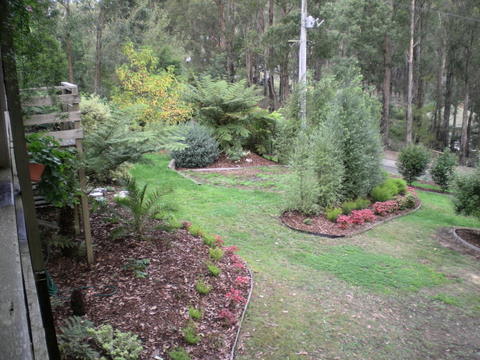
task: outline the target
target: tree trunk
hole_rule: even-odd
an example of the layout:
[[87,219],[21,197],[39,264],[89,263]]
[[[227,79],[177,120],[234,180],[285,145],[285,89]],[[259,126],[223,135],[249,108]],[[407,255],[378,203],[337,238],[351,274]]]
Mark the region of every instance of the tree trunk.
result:
[[450,141],[450,148],[453,152],[455,150],[454,148],[454,144],[456,136],[457,117],[458,111],[458,104],[455,103],[454,107],[453,124],[452,131],[452,135]]
[[454,68],[452,56],[450,56],[449,59],[448,69],[446,81],[444,112],[443,117],[443,122],[441,128],[441,147],[444,148],[448,146],[449,140],[449,124],[451,112],[452,97],[453,93],[454,72]]
[[469,85],[470,73],[470,61],[472,53],[472,49],[474,37],[474,33],[471,29],[470,40],[465,50],[465,58],[464,89],[464,105],[462,123],[462,130],[460,144],[461,152],[460,156],[460,160],[461,164],[465,165],[466,164],[468,148],[468,125],[469,121],[468,110],[470,106],[470,89]]
[[[276,94],[274,82],[274,67],[272,63],[273,53],[274,51],[272,47],[267,48],[266,61],[266,68],[268,69],[267,84],[267,92],[269,100],[269,110],[276,110]],[[273,25],[274,17],[274,4],[273,0],[268,0],[268,26],[270,29]]]
[[383,110],[382,115],[381,128],[383,136],[384,143],[387,147],[389,144],[389,134],[390,112],[391,86],[392,59],[391,50],[391,45],[389,37],[386,32],[384,35],[384,70],[383,93]]
[[104,24],[104,15],[105,17],[103,3],[98,3],[99,9],[96,30],[96,42],[95,65],[94,89],[94,93],[99,94],[101,89],[101,68],[102,64],[101,60],[102,56],[102,35]]
[[441,142],[442,132],[441,133],[442,125],[442,120],[443,96],[443,90],[445,87],[445,77],[447,54],[447,44],[446,35],[442,37],[442,45],[439,51],[440,53],[440,63],[439,70],[437,75],[436,94],[436,104],[435,121],[433,126],[432,131],[434,131],[437,145]]
[[411,13],[410,36],[410,41],[408,61],[408,82],[407,105],[407,116],[406,143],[411,145],[413,138],[413,111],[412,107],[413,93],[413,53],[414,49],[415,21],[415,0],[411,0]]

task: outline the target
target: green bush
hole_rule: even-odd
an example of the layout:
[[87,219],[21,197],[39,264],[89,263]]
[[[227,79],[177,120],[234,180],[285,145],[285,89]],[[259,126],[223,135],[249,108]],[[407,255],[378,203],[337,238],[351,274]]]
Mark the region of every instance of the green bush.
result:
[[96,329],[88,329],[89,333],[100,346],[112,359],[119,360],[138,360],[143,349],[141,342],[138,338],[138,336],[130,332],[122,332],[118,330],[114,330],[111,325],[103,325]]
[[176,348],[168,353],[168,354],[171,359],[172,360],[191,360],[191,358],[184,348],[178,347]]
[[446,148],[442,154],[435,160],[433,164],[430,172],[435,183],[441,187],[442,191],[447,191],[452,180],[453,180],[455,172],[455,167],[458,163],[456,155],[451,152],[449,148]]
[[413,194],[409,193],[407,195],[403,197],[398,200],[399,205],[399,209],[402,210],[413,208],[415,207],[416,203],[416,198]]
[[98,126],[111,120],[112,115],[110,107],[108,103],[100,98],[98,95],[94,94],[86,97],[82,96],[81,99],[80,106],[82,126],[85,131],[88,132],[94,131]]
[[195,345],[199,343],[200,342],[200,338],[197,333],[197,331],[194,324],[193,323],[189,323],[185,328],[183,328],[182,332],[185,342],[190,345]]
[[167,212],[173,210],[168,204],[161,200],[161,198],[172,191],[169,189],[164,189],[163,191],[157,190],[147,195],[147,190],[148,184],[146,184],[142,187],[139,187],[134,178],[128,178],[124,180],[128,194],[125,198],[116,198],[116,202],[128,210],[132,217],[131,226],[133,231],[141,238],[143,237],[145,227],[148,221],[153,218],[161,218],[165,217]]
[[387,185],[386,183],[383,184],[375,187],[370,194],[372,198],[375,202],[382,202],[393,199],[397,193],[397,188],[395,184],[391,184]]
[[407,145],[400,153],[397,162],[397,166],[400,173],[409,185],[410,185],[419,177],[423,175],[426,171],[429,163],[430,155],[427,149],[422,145]]
[[343,210],[340,208],[329,208],[331,209],[326,209],[325,214],[325,215],[328,220],[332,222],[336,222],[337,218],[343,213]]
[[370,201],[367,199],[362,198],[358,198],[358,199],[352,201],[348,201],[342,204],[342,210],[343,214],[347,215],[351,213],[354,210],[361,210],[366,208],[370,205]]
[[[261,98],[256,88],[252,87],[248,87],[245,80],[233,83],[228,82],[224,80],[215,80],[207,76],[198,80],[192,92],[191,98],[198,110],[198,119],[202,124],[212,128],[214,136],[218,142],[222,151],[232,160],[239,160],[244,154],[244,146],[248,140],[256,123],[261,124],[267,122],[273,121],[272,116],[265,110],[258,107],[257,105]],[[257,132],[256,136],[260,136]]]
[[318,204],[320,192],[317,175],[315,169],[315,162],[311,155],[311,138],[307,136],[304,132],[301,132],[295,141],[295,145],[291,156],[290,163],[293,171],[287,181],[289,190],[286,193],[286,210],[291,210],[298,211],[306,215],[311,215],[316,214],[321,210]]
[[211,258],[215,261],[217,261],[221,259],[224,255],[224,253],[222,249],[217,247],[218,248],[210,248],[209,250],[209,254]]
[[386,180],[386,183],[394,183],[397,189],[397,193],[395,194],[405,195],[407,190],[407,184],[405,180],[398,178],[390,178]]
[[215,247],[216,245],[216,240],[214,236],[209,234],[204,234],[203,236],[202,234],[203,243],[206,245],[210,247]]
[[202,316],[202,311],[193,307],[189,307],[188,311],[189,313],[190,318],[193,320],[199,320]]
[[205,235],[205,234],[204,230],[199,227],[200,226],[195,225],[191,225],[188,229],[189,233],[193,236],[200,237],[204,237]]
[[468,215],[473,215],[480,219],[480,170],[478,167],[475,172],[471,174],[458,176],[454,182],[454,187],[453,191],[455,196],[454,201],[456,212]]
[[191,168],[204,167],[214,162],[219,156],[219,149],[217,141],[213,138],[211,130],[205,127],[195,123],[191,123],[185,127],[186,136],[184,142],[188,146],[184,149],[171,152],[172,157],[175,161],[175,165],[178,167]]
[[216,276],[220,275],[221,271],[216,265],[209,263],[207,266],[208,270],[211,275],[216,277]]
[[203,295],[207,295],[211,290],[211,286],[206,283],[205,282],[205,281],[200,279],[199,281],[198,279],[195,285],[195,288],[199,294]]

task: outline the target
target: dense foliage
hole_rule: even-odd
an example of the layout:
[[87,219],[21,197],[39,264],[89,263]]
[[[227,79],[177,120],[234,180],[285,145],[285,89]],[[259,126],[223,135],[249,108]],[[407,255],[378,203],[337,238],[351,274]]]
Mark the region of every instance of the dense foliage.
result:
[[[256,106],[260,100],[257,89],[253,87],[249,87],[245,81],[241,81],[232,83],[222,80],[217,81],[207,76],[197,80],[195,86],[192,90],[192,100],[196,107],[198,113],[197,117],[200,123],[212,128],[213,133],[219,144],[222,151],[231,159],[237,160],[243,156],[244,152],[244,146],[251,135],[253,128],[257,127],[256,136],[262,136],[260,133],[260,124],[264,122],[273,122],[274,120],[267,111]],[[264,127],[261,131],[268,131]]]
[[186,134],[184,142],[187,147],[181,150],[172,151],[171,155],[175,162],[176,167],[192,168],[199,167],[204,167],[214,162],[219,157],[219,147],[217,141],[212,136],[212,132],[210,129],[195,123],[191,123],[186,126],[184,130]]
[[475,172],[467,175],[459,175],[454,182],[455,208],[457,212],[467,215],[472,215],[480,218],[480,170],[478,167]]
[[79,193],[76,173],[78,165],[76,151],[69,148],[61,148],[59,143],[53,137],[47,136],[41,133],[33,133],[26,136],[29,157],[31,162],[37,163],[45,165],[45,170],[39,185],[40,191],[47,201],[57,207],[72,207],[76,201],[76,197]]
[[447,191],[450,185],[453,180],[455,173],[455,167],[458,163],[456,155],[450,151],[447,147],[442,154],[436,158],[431,168],[430,172],[435,183],[440,186],[443,191]]
[[420,145],[407,145],[400,153],[397,162],[397,166],[400,173],[407,182],[410,186],[417,178],[425,174],[430,160],[430,155],[428,151],[424,146]]

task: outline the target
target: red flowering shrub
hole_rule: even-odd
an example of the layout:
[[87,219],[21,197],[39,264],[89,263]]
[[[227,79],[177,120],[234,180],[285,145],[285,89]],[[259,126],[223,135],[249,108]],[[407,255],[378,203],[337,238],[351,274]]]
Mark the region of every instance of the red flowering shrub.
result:
[[372,211],[372,210],[368,209],[365,209],[361,210],[353,210],[350,215],[352,223],[360,225],[366,222],[371,222],[375,221],[376,217]]
[[249,282],[249,278],[245,276],[239,276],[235,279],[235,283],[240,286],[242,285],[250,283]]
[[215,243],[218,245],[216,246],[221,246],[225,243],[224,242],[221,236],[219,235],[215,235],[214,237],[215,239]]
[[373,209],[375,213],[381,216],[384,216],[390,213],[392,213],[398,210],[399,206],[398,202],[394,200],[390,200],[390,201],[381,202],[377,202],[372,205]]
[[408,188],[407,186],[407,191],[413,195],[415,196],[417,195],[416,192],[415,188],[409,186]]
[[233,254],[233,253],[238,251],[240,249],[237,246],[233,245],[234,246],[225,247],[224,249],[225,253],[229,254]]
[[232,253],[227,253],[229,256],[231,261],[234,262],[241,262],[241,258],[237,255]]
[[236,317],[234,313],[227,309],[223,309],[219,312],[218,316],[222,319],[227,321],[228,323],[233,324],[236,322]]
[[235,303],[246,303],[246,299],[242,296],[241,291],[242,290],[234,289],[233,286],[227,294],[226,293],[226,298],[229,300],[233,301]]
[[239,269],[245,269],[245,265],[243,263],[239,262],[235,262],[231,265]]
[[352,221],[351,217],[347,215],[340,215],[337,219],[336,221],[340,228],[345,229],[350,225],[353,224]]

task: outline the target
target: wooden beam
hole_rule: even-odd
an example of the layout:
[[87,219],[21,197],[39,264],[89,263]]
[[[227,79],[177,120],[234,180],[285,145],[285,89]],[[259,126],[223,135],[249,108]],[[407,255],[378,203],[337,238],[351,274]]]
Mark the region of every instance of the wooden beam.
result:
[[59,142],[61,146],[72,146],[76,144],[75,140],[84,138],[83,137],[83,130],[79,128],[76,129],[59,131],[55,131],[49,132],[46,134],[53,137]]
[[53,123],[68,122],[73,122],[81,120],[81,113],[78,111],[74,112],[53,113],[47,114],[38,114],[34,115],[26,116],[24,120],[24,125],[27,126],[47,124]]
[[31,107],[32,106],[38,107],[45,106],[51,106],[56,104],[57,102],[61,104],[75,104],[80,102],[80,96],[77,94],[61,94],[63,95],[41,96],[35,96],[31,98],[25,100],[22,104],[23,107],[27,106]]

